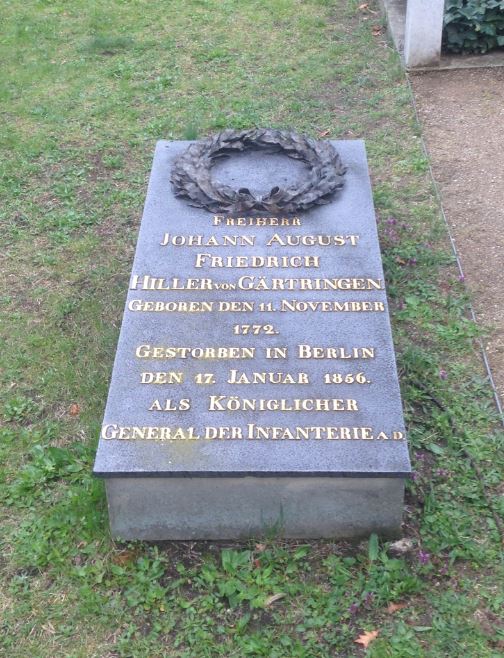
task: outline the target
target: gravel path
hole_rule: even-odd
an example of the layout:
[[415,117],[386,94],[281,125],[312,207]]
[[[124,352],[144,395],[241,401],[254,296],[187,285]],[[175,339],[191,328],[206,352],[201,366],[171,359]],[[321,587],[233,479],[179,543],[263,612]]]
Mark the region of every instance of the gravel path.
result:
[[479,323],[490,330],[485,346],[500,400],[504,403],[504,68],[436,72],[412,75],[411,79],[423,128],[423,133],[431,158],[434,175],[439,187],[445,212],[460,258],[468,287],[472,294],[474,309]]

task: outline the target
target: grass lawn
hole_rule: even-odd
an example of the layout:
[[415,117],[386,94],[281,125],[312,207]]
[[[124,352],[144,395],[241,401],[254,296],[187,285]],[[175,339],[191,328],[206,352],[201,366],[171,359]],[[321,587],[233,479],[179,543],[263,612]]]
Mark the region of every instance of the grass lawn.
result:
[[[344,0],[173,0],[162,2],[111,0],[5,0],[0,11],[1,198],[0,391],[0,655],[12,658],[304,657],[351,656],[394,657],[501,656],[503,652],[501,542],[496,517],[502,504],[502,433],[478,354],[478,328],[468,319],[466,294],[458,276],[433,191],[406,80],[384,33],[376,5]],[[415,474],[407,493],[404,534],[414,541],[410,553],[394,557],[387,543],[288,542],[273,538],[245,544],[179,543],[118,545],[110,540],[103,485],[91,473],[155,140],[201,137],[225,127],[244,128],[252,125],[282,127],[331,138],[365,138],[370,162],[401,382]],[[367,650],[353,641],[364,632],[380,631]]]

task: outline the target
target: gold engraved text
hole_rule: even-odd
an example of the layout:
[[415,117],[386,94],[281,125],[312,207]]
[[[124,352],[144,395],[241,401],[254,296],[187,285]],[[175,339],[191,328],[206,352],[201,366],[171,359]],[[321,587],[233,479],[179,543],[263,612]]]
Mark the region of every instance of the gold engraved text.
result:
[[308,398],[298,398],[288,399],[284,398],[276,399],[255,399],[241,398],[237,396],[215,395],[209,396],[209,411],[293,411],[297,412],[301,411],[312,412],[359,411],[358,405],[356,399],[330,399]]
[[230,384],[310,384],[308,373],[299,372],[294,374],[281,372],[253,372],[249,373],[241,372],[235,369],[230,369],[227,383]]
[[287,235],[281,235],[276,233],[266,242],[266,246],[342,246],[349,244],[352,246],[357,246],[360,236],[356,235],[305,235],[301,234]]
[[308,290],[327,291],[350,290],[384,290],[384,284],[382,279],[364,278],[276,278],[257,277],[250,275],[239,277],[237,284],[238,289],[245,290],[285,290],[289,291]]
[[103,426],[100,438],[108,440],[114,439],[119,440],[196,440],[201,437],[195,433],[195,427],[185,427],[133,426],[120,426],[116,424],[108,424]]
[[280,307],[281,312],[349,312],[385,312],[385,304],[381,301],[347,301],[343,302],[331,301],[282,300]]
[[350,348],[340,347],[318,347],[302,344],[298,346],[298,358],[303,359],[375,359],[375,347],[354,347]]
[[281,218],[273,217],[226,217],[223,215],[214,215],[213,222],[212,222],[214,226],[222,225],[229,226],[256,226],[260,227],[269,226],[301,226],[301,219],[297,217],[290,218],[286,217]]
[[357,441],[361,440],[390,441],[404,441],[405,437],[403,431],[376,431],[371,427],[305,426],[291,428],[279,426],[261,426],[248,423],[245,429],[238,426],[208,426],[204,428],[204,435],[199,435],[194,427],[144,426],[122,426],[115,424],[107,424],[102,427],[101,438],[107,440],[142,440],[161,441],[184,440],[198,440],[202,439],[211,440],[344,440]]
[[201,268],[205,267],[214,268],[316,268],[320,267],[320,257],[308,255],[300,256],[220,256],[207,253],[197,253],[195,260],[195,268]]
[[160,244],[162,246],[192,246],[215,247],[237,246],[241,247],[248,246],[254,246],[255,242],[255,236],[249,236],[245,235],[241,236],[237,235],[209,236],[207,239],[202,235],[174,235],[169,233],[165,233]]
[[186,347],[152,346],[148,344],[137,346],[135,354],[137,358],[150,359],[174,359],[178,358],[183,359],[191,358],[198,359],[253,359],[255,355],[255,347],[210,347],[194,348]]
[[141,383],[144,384],[165,385],[168,384],[182,384],[184,380],[184,372],[175,372],[171,371],[165,372],[154,372],[148,371],[141,373]]
[[128,310],[136,312],[141,312],[190,313],[195,313],[212,312],[214,306],[214,302],[184,301],[149,301],[138,299],[133,299],[128,302]]
[[170,399],[166,399],[162,401],[156,398],[149,407],[149,411],[163,411],[161,412],[186,411],[191,408],[191,401],[188,399],[182,399],[178,401],[174,401]]

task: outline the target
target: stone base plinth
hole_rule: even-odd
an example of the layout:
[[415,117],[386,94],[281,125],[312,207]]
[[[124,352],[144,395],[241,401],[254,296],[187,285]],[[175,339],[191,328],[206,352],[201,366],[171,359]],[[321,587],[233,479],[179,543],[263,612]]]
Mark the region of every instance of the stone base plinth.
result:
[[369,536],[372,531],[390,539],[399,534],[403,509],[404,478],[298,477],[178,477],[161,478],[153,477],[105,478],[112,534],[116,538],[127,540],[156,540],[241,539],[271,534],[288,538],[339,538],[352,539]]

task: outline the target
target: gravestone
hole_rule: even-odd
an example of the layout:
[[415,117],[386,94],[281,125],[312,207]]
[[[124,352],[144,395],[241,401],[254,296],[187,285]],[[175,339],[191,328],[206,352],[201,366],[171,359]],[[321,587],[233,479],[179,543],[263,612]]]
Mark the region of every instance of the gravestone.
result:
[[[125,539],[224,539],[257,536],[272,531],[287,537],[360,537],[376,532],[389,537],[399,533],[403,507],[404,481],[411,474],[364,143],[354,140],[332,142],[347,169],[343,188],[326,204],[295,213],[270,215],[255,211],[233,214],[194,207],[174,194],[169,177],[175,158],[186,151],[189,143],[161,141],[157,144],[94,470],[94,474],[105,479],[112,535]],[[301,184],[307,172],[303,163],[282,155],[250,151],[215,164],[211,175],[234,190],[244,187],[259,195],[275,185]]]

